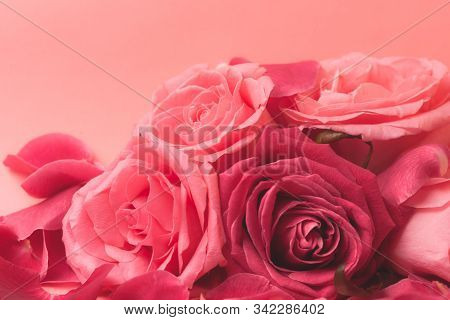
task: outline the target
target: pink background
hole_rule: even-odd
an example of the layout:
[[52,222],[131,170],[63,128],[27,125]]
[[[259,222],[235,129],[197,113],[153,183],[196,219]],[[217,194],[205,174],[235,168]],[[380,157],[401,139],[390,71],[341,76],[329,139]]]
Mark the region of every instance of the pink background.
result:
[[[81,53],[147,97],[160,82],[195,63],[206,62],[214,64],[238,55],[260,62],[285,62],[313,58],[320,59],[337,56],[353,51],[370,52],[397,35],[441,5],[445,0],[360,1],[248,0],[219,1],[129,0],[44,0],[40,1],[20,0],[1,0]],[[134,123],[150,106],[148,102],[41,31],[0,3],[0,158],[15,152],[28,140],[40,134],[57,131],[70,133],[85,140],[97,153],[103,163],[111,161],[127,139]],[[404,55],[433,57],[450,65],[450,42],[447,35],[450,30],[450,6],[447,6],[379,51],[376,55]],[[4,214],[33,202],[20,188],[19,179],[0,166],[0,214]]]

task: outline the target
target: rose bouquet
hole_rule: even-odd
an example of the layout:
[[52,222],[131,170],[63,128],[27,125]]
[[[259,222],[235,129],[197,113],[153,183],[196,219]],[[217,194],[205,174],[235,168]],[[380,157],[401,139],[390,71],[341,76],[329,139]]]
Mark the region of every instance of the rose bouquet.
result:
[[39,137],[29,142],[15,155],[8,155],[3,164],[24,176],[22,187],[31,196],[43,199],[37,205],[0,217],[0,297],[10,299],[448,299],[450,276],[450,173],[449,169],[450,123],[450,75],[445,65],[435,60],[408,58],[371,58],[356,53],[341,58],[321,61],[260,65],[241,58],[213,67],[198,65],[167,81],[153,93],[151,110],[137,124],[126,146],[110,165],[103,167],[84,143],[68,135],[56,133]]

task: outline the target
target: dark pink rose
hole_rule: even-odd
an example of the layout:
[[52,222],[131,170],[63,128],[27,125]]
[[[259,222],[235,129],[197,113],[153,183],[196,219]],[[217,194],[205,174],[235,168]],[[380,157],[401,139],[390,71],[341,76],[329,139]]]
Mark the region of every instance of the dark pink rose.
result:
[[72,205],[63,221],[63,238],[68,258],[68,262],[83,283],[98,266],[105,263],[113,266],[113,270],[108,274],[107,285],[119,285],[131,279],[156,270],[166,271],[176,276],[182,284],[190,288],[196,280],[215,267],[225,262],[221,251],[224,241],[221,219],[217,177],[207,163],[201,169],[195,165],[191,166],[186,155],[161,144],[139,158],[139,142],[132,142],[129,149],[122,154],[121,158],[117,161],[101,175],[89,182],[74,195]]
[[[4,163],[14,171],[26,175],[22,186],[28,194],[46,199],[31,207],[0,217],[0,298],[5,299],[95,299],[100,292],[104,279],[110,270],[110,266],[99,266],[82,286],[75,274],[66,262],[66,254],[62,240],[62,220],[70,205],[73,194],[87,181],[103,172],[94,162],[94,156],[82,142],[75,138],[62,134],[50,134],[34,139],[21,149],[17,155],[9,155]],[[64,289],[64,295],[51,290],[55,287]]]
[[450,234],[449,230],[450,222],[450,193],[449,148],[441,145],[424,145],[409,151],[404,154],[378,177],[380,187],[385,198],[392,204],[403,208],[403,214],[395,217],[398,222],[398,226],[385,243],[382,249],[383,253],[390,258],[392,268],[404,275],[411,273],[425,277],[438,278],[450,283]]
[[255,139],[264,125],[271,122],[271,117],[267,111],[266,106],[273,84],[269,77],[264,75],[265,69],[253,63],[247,63],[234,66],[223,64],[210,68],[204,65],[194,66],[183,73],[167,81],[153,94],[152,101],[155,105],[149,113],[138,125],[137,131],[148,139],[166,143],[187,153],[194,160],[202,162],[213,162],[222,155],[239,149]]
[[334,275],[339,266],[345,266],[345,276],[360,284],[377,268],[374,253],[394,225],[386,209],[377,184],[376,177],[371,173],[337,156],[328,145],[320,145],[311,141],[296,128],[286,129],[267,128],[258,140],[249,157],[238,162],[220,174],[220,190],[224,225],[228,242],[226,248],[230,273],[244,272],[264,277],[274,286],[297,298],[335,298],[337,293],[334,284]]

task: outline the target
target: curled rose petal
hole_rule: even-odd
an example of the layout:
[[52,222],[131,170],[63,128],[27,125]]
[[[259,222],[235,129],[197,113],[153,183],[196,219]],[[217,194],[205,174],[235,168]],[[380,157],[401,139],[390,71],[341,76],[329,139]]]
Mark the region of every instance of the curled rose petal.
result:
[[164,271],[156,271],[147,273],[129,280],[117,287],[117,288],[112,295],[111,298],[115,300],[187,300],[189,297],[189,292],[186,286],[181,283],[175,276],[168,272]]
[[69,159],[65,160],[59,160],[45,164],[30,175],[26,179],[22,184],[22,188],[31,196],[41,198],[49,197],[64,189],[77,185],[90,180],[101,173],[103,173],[101,169],[85,160],[78,160]]
[[273,285],[264,277],[253,274],[239,273],[228,278],[221,284],[217,287],[206,293],[206,298],[209,300],[221,300],[225,299],[236,300],[288,300],[294,299],[290,294]]
[[378,181],[384,197],[391,203],[395,205],[399,205],[407,200],[412,196],[426,183],[432,178],[442,176],[447,172],[449,163],[448,160],[448,148],[443,146],[435,145],[424,145],[416,148],[402,155],[398,160],[382,173],[378,177]]
[[51,133],[36,138],[27,143],[18,153],[17,155],[8,155],[4,162],[4,164],[14,171],[28,175],[45,164],[59,160],[66,159],[85,160],[89,162],[93,162],[94,158],[92,153],[83,142],[76,138],[66,134],[56,133]]

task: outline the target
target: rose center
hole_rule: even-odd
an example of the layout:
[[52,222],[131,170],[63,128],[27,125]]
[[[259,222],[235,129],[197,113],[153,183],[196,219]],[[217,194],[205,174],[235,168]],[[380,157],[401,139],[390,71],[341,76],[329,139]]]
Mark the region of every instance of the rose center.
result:
[[275,228],[271,244],[271,259],[276,266],[292,270],[302,270],[320,267],[325,265],[332,260],[336,248],[339,242],[339,231],[333,222],[329,221],[319,215],[306,215],[300,212],[286,213],[278,222]]
[[210,103],[208,104],[204,104],[194,105],[190,106],[188,114],[189,120],[192,124],[192,125],[197,126],[208,116],[213,105],[214,104]]

